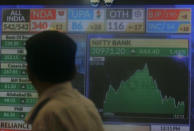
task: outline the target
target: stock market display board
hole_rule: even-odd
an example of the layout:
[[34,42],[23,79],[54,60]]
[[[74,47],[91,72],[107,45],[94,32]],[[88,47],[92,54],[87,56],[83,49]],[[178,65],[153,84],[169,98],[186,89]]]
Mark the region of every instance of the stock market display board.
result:
[[15,130],[21,131],[31,130],[31,126],[23,122],[24,118],[38,100],[38,95],[27,76],[25,57],[26,53],[25,46],[25,41],[36,33],[46,30],[56,30],[65,33],[75,41],[78,47],[76,57],[77,74],[75,78],[72,82],[73,86],[86,96],[93,100],[101,115],[104,121],[113,122],[122,122],[155,123],[146,125],[146,131],[150,127],[150,131],[164,131],[161,129],[176,129],[178,131],[189,131],[189,110],[190,74],[189,70],[191,57],[190,52],[191,34],[192,30],[191,23],[191,8],[146,8],[142,6],[134,8],[125,6],[124,8],[120,7],[106,8],[74,7],[44,8],[44,5],[40,8],[26,8],[25,7],[7,8],[1,9],[2,14],[1,25],[0,60],[0,130],[8,131]]

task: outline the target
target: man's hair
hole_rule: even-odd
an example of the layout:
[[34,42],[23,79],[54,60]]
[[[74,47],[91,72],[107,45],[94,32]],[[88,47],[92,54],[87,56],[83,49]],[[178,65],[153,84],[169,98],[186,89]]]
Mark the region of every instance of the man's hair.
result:
[[43,31],[33,36],[26,41],[26,50],[27,52],[26,59],[30,73],[35,76],[36,76],[38,80],[44,82],[59,83],[71,80],[73,79],[76,73],[75,56],[77,47],[75,42],[73,40],[63,33],[56,31]]

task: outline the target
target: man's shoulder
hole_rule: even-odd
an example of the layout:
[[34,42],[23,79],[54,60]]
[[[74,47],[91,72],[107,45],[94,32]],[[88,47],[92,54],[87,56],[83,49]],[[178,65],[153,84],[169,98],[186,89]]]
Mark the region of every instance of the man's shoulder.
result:
[[96,110],[96,108],[94,104],[91,100],[80,94],[76,96],[71,97],[73,96],[58,96],[50,99],[47,103],[42,109],[43,112],[51,112],[55,111],[54,112],[62,110],[64,111],[66,110],[70,110],[74,111],[82,109],[88,109],[86,108],[93,109],[95,112]]
[[[61,123],[62,121],[62,125],[67,125],[71,127],[71,126],[76,129],[74,130],[80,129],[80,130],[84,129],[88,129],[85,131],[91,131],[94,127],[94,131],[103,131],[102,122],[99,114],[92,101],[81,95],[79,96],[81,97],[75,98],[67,97],[63,102],[63,99],[59,97],[54,98],[49,100],[43,108],[42,108],[37,116],[38,117],[37,121],[40,121],[44,119],[44,120],[49,118],[54,119],[60,120]],[[83,120],[84,118],[84,122]]]

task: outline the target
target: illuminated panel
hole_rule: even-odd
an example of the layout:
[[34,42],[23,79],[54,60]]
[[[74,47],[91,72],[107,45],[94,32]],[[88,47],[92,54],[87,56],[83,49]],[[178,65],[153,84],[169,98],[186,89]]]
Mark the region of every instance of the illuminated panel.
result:
[[168,8],[162,9],[154,9],[152,8],[147,10],[147,32],[150,33],[191,33],[191,9],[166,9]]
[[104,23],[105,15],[105,11],[104,9],[96,8],[98,9],[84,8],[69,8],[68,11],[68,32],[103,32],[105,27]]
[[0,131],[30,131],[32,129],[31,126],[32,125],[27,124],[23,121],[14,120],[12,121],[0,120]]
[[134,8],[134,9],[129,8],[127,9],[121,9],[117,8],[119,9],[107,9],[106,12],[106,20],[107,18],[106,25],[106,31],[111,32],[116,32],[133,33],[141,33],[145,32],[145,10],[143,9]]
[[30,18],[28,17],[30,17],[29,13],[30,15],[30,10],[26,9],[5,9],[7,10],[3,10],[3,17],[2,21],[3,19],[2,28],[2,32],[29,32],[30,30],[30,26],[29,21],[30,23]]
[[97,39],[91,39],[90,44],[91,48],[90,49],[90,55],[93,56],[175,56],[187,56],[188,54],[188,41],[183,39],[182,40],[168,39],[143,39]]
[[[27,35],[23,34],[17,35],[4,33],[2,36],[1,42],[0,69],[0,119],[3,120],[24,120],[25,117],[32,107],[36,102],[38,98],[38,94],[35,91],[28,78],[26,70],[26,66],[25,57],[26,53],[25,46],[25,41],[32,35]],[[12,126],[13,125],[9,125],[9,123],[14,123],[14,121],[10,121],[8,124],[3,127],[1,127],[6,129]],[[21,123],[20,122],[20,127],[21,127],[25,130],[27,129],[23,128]],[[17,129],[17,125],[16,123],[14,129]]]
[[67,22],[66,18],[67,14],[66,9],[54,9],[50,8],[52,9],[31,9],[30,12],[30,21],[31,27],[30,31],[33,32],[37,32],[45,30],[57,30],[62,32],[66,32],[66,26]]
[[160,125],[151,125],[151,131],[190,131],[190,127],[188,126],[183,125],[179,125],[165,124],[167,125],[162,124]]
[[99,38],[90,38],[90,68],[89,72],[90,78],[90,85],[89,96],[95,103],[99,110],[103,115],[103,120],[110,120],[140,122],[165,122],[168,120],[173,123],[188,123],[188,91],[189,87],[188,70],[188,40],[184,39],[146,39],[108,38]]
[[72,80],[72,84],[74,88],[78,89],[82,94],[85,94],[85,86],[86,70],[86,35],[70,34],[72,35],[69,35],[75,42],[77,46],[76,59],[75,63],[76,61],[77,72],[76,77]]
[[5,32],[37,32],[45,30],[57,30],[62,32],[66,32],[67,20],[67,13],[66,9],[62,9],[58,8],[59,9],[4,9],[3,12],[3,22],[2,31]]

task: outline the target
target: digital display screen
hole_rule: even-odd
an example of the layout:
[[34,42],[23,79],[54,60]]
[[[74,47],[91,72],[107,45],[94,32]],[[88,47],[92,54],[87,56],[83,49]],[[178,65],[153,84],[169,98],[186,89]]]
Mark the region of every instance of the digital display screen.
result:
[[147,12],[147,32],[152,33],[187,33],[191,32],[191,9],[162,9],[150,8],[152,9],[148,9]]
[[[89,6],[61,6],[57,7],[49,6],[40,6],[22,5],[24,6],[0,7],[1,16],[0,29],[1,36],[0,47],[0,130],[18,130],[22,131],[31,130],[31,126],[24,123],[24,118],[38,100],[38,95],[27,76],[25,57],[26,53],[25,46],[25,41],[33,35],[44,30],[56,30],[65,33],[74,40],[77,45],[76,60],[77,74],[72,82],[73,87],[92,100],[96,106],[104,122],[112,123],[116,122],[121,123],[136,123],[138,125],[126,126],[126,129],[141,131],[143,130],[160,131],[172,130],[181,131],[189,131],[190,116],[192,103],[190,104],[192,93],[191,94],[192,78],[191,69],[192,41],[193,28],[191,24],[193,20],[192,15],[193,6],[176,6],[142,5],[130,6],[132,5],[106,7],[100,6],[96,8]],[[120,129],[112,126],[105,125],[106,128],[114,131]]]
[[64,32],[66,32],[66,22],[67,16],[66,9],[62,9],[58,8],[60,9],[9,9],[3,10],[3,20],[2,31],[5,32],[37,32],[47,30],[58,30]]
[[137,120],[144,122],[165,122],[165,121],[178,123],[177,122],[183,123],[188,122],[188,91],[189,87],[188,58],[188,40],[184,39],[145,39],[107,38],[90,38],[90,98],[94,101],[101,112],[102,112],[104,119],[111,119],[127,121],[132,121]]

